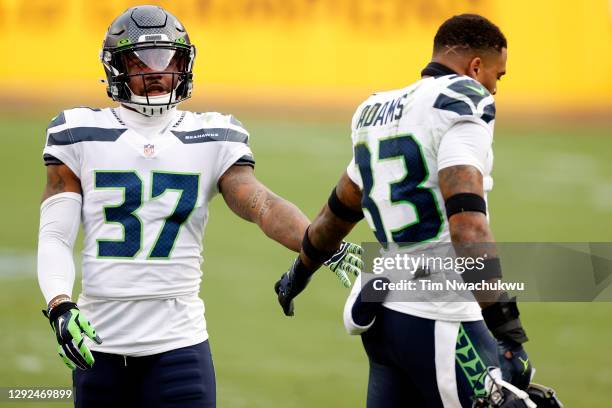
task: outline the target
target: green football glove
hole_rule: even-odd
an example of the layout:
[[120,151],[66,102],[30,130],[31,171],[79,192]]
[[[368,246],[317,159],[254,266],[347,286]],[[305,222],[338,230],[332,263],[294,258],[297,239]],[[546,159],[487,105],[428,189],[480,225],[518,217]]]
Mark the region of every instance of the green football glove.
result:
[[340,247],[329,260],[325,261],[324,265],[334,272],[343,285],[348,288],[351,286],[351,280],[349,279],[349,275],[356,277],[360,274],[364,266],[361,256],[363,252],[362,248],[358,245],[350,242],[343,241]]
[[97,335],[95,330],[80,312],[76,304],[72,302],[67,301],[58,304],[49,311],[43,309],[43,314],[48,318],[53,331],[55,333],[58,344],[57,350],[64,363],[71,369],[79,368],[84,370],[92,367],[94,363],[94,359],[90,351],[84,342],[83,333],[88,337],[98,344],[102,344],[102,339]]

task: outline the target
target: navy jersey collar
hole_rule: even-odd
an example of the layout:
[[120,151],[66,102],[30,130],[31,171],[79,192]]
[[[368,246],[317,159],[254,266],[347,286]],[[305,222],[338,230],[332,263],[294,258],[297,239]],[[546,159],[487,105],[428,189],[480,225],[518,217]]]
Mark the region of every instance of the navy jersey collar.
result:
[[442,64],[435,62],[430,62],[421,72],[421,76],[431,76],[436,77],[455,74],[456,75],[460,75],[450,68]]

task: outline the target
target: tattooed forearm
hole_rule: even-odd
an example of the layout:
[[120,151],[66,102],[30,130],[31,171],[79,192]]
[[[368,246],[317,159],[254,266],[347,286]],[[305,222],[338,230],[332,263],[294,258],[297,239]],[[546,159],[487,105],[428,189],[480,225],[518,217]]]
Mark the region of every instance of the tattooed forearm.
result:
[[[474,258],[483,257],[490,259],[497,257],[495,242],[486,217],[483,213],[470,211],[454,214],[448,221],[452,244],[458,256]],[[458,193],[473,193],[484,197],[482,174],[473,166],[462,165],[442,169],[438,174],[440,189],[445,200]],[[498,291],[473,291],[474,296],[482,308],[491,304],[491,299],[497,299],[502,293]]]
[[306,229],[310,223],[307,217],[293,204],[273,194],[273,197],[266,199],[260,210],[258,224],[266,235],[292,250],[299,252],[301,248],[301,243]]
[[301,247],[301,241],[309,222],[306,216],[293,204],[275,194],[257,180],[254,175],[252,168],[245,166],[233,166],[223,175],[219,182],[219,188],[228,206],[243,219],[256,223],[268,237],[272,238],[286,247],[297,252]]
[[271,198],[272,197],[267,197],[263,202],[263,203],[260,208],[258,214],[258,219],[261,220],[265,218],[269,212],[270,208],[271,208],[273,203],[275,200],[279,200],[279,197]]
[[489,257],[494,257],[497,255],[494,243],[494,238],[485,216],[481,213],[473,212],[465,212],[454,215],[449,221],[449,227],[452,242],[458,255],[466,257],[479,257],[485,254]]
[[251,209],[253,209],[257,208],[261,198],[265,193],[266,192],[262,189],[258,189],[260,190],[256,190],[251,199]]
[[265,216],[269,210],[274,200],[278,198],[277,196],[256,180],[250,169],[250,174],[239,169],[236,170],[230,169],[220,182],[220,189],[225,201],[232,210],[238,215],[245,220],[259,224],[261,218]]

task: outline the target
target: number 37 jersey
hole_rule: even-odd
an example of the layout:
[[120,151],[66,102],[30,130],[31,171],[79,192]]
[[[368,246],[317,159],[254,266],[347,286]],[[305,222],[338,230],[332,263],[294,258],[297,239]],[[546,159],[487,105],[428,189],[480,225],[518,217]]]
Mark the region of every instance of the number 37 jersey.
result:
[[54,119],[48,129],[44,157],[47,164],[58,162],[66,164],[81,181],[83,198],[82,219],[84,230],[83,269],[83,295],[94,298],[125,300],[175,297],[199,292],[202,238],[208,215],[208,204],[216,193],[219,178],[232,164],[254,164],[248,143],[249,135],[239,122],[230,115],[172,111],[165,127],[149,134],[124,123],[117,109],[74,108],[63,112]]
[[[352,120],[352,137],[354,156],[347,170],[349,176],[363,191],[362,205],[366,219],[379,242],[392,248],[397,244],[413,243],[411,247],[417,249],[414,243],[450,242],[450,237],[444,202],[438,183],[438,171],[444,168],[459,165],[472,165],[482,173],[485,193],[491,190],[493,183],[491,176],[493,159],[492,146],[495,111],[493,96],[478,82],[466,76],[445,75],[425,78],[403,89],[374,94],[359,106]],[[478,305],[430,305],[407,302],[384,305],[395,310],[431,319],[472,320],[481,318]]]

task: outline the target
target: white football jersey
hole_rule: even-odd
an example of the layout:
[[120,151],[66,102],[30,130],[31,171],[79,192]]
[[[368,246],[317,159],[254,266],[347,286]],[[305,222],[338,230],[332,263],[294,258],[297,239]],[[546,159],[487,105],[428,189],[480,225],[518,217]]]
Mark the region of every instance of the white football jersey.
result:
[[[495,107],[493,97],[480,83],[466,76],[444,75],[424,78],[406,88],[374,94],[359,106],[352,120],[352,137],[354,156],[347,170],[349,176],[363,191],[362,205],[366,219],[379,242],[392,248],[400,247],[402,243],[424,243],[411,246],[409,251],[417,251],[432,242],[451,242],[444,202],[438,183],[438,170],[457,165],[473,165],[483,174],[485,194],[492,189],[493,182],[491,176],[493,158],[492,147]],[[386,302],[384,306],[397,311],[430,319],[467,321],[482,319],[477,302]],[[350,297],[355,298],[359,289],[356,284]]]
[[[102,346],[93,346],[93,350],[132,355],[152,354],[206,338],[203,305],[197,296],[201,279],[202,239],[208,216],[208,203],[218,191],[218,180],[230,166],[237,164],[254,165],[254,160],[248,144],[249,134],[233,116],[213,112],[199,113],[171,110],[163,118],[146,118],[122,107],[101,109],[77,108],[63,111],[49,125],[43,157],[47,163],[61,162],[67,165],[81,181],[83,198],[82,217],[84,232],[84,246],[82,256],[82,292],[79,305],[105,341]],[[159,306],[159,315],[172,316],[172,308],[186,309],[186,305],[191,305],[191,320],[182,318],[184,324],[165,328],[162,320],[149,316]]]

